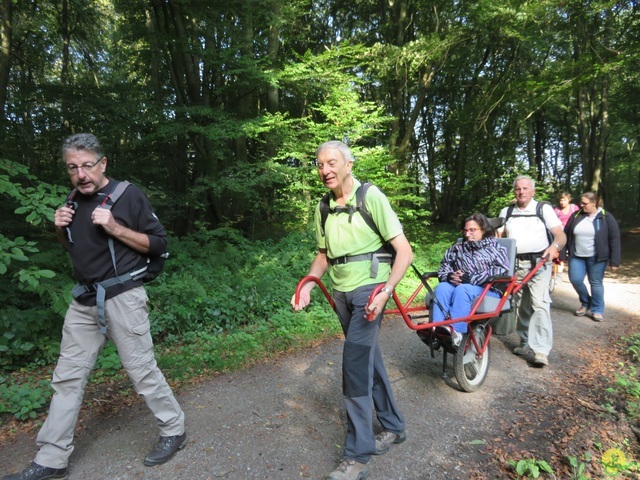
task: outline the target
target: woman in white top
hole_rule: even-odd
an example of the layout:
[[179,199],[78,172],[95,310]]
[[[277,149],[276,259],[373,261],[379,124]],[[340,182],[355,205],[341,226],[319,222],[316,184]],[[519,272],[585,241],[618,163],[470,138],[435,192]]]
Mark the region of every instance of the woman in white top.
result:
[[[567,240],[566,250],[569,256],[569,278],[572,285],[578,294],[581,305],[574,314],[578,316],[585,316],[590,309],[594,321],[602,322],[604,311],[604,294],[603,279],[607,265],[611,265],[611,270],[615,271],[620,264],[621,252],[619,227],[614,217],[603,209],[598,195],[592,192],[582,193],[580,205],[581,209],[569,218],[565,229]],[[591,293],[587,288],[584,281],[586,275],[588,277]]]

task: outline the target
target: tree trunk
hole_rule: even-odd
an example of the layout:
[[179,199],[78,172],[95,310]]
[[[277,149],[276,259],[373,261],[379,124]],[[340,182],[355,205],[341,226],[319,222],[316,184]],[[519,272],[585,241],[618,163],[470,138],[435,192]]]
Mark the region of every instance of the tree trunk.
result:
[[591,190],[595,192],[600,191],[604,181],[604,175],[603,170],[606,151],[606,145],[608,133],[608,86],[609,84],[607,76],[602,81],[600,96],[600,109],[598,118],[599,122],[599,131],[596,140],[595,151],[593,165],[593,176],[591,184]]
[[4,120],[6,111],[6,104],[8,96],[8,88],[10,75],[11,63],[12,24],[12,0],[2,0],[2,11],[0,15],[0,119]]
[[65,87],[69,86],[69,75],[70,47],[71,37],[69,23],[69,7],[68,0],[62,0],[61,21],[60,25],[62,37],[62,60],[60,77],[60,81],[63,88],[63,92],[61,98],[62,127],[66,134],[70,133],[71,129],[69,117],[69,106]]
[[537,178],[538,181],[542,181],[545,175],[544,168],[544,163],[546,147],[546,135],[544,119],[544,111],[538,111],[535,116],[535,156],[534,156]]
[[[281,0],[273,0],[272,4],[273,16],[273,20],[270,22],[268,35],[267,54],[271,68],[275,71],[278,67],[278,54],[280,46],[280,40],[282,19],[280,18],[282,9]],[[279,88],[273,85],[269,85],[267,92],[267,111],[272,114],[278,112],[279,106]]]
[[159,104],[162,100],[162,92],[160,80],[160,66],[161,64],[160,59],[161,51],[157,36],[157,30],[153,21],[151,12],[147,8],[145,11],[146,23],[148,34],[150,48],[151,62],[150,72],[151,78],[151,83],[153,90],[153,94],[154,100]]

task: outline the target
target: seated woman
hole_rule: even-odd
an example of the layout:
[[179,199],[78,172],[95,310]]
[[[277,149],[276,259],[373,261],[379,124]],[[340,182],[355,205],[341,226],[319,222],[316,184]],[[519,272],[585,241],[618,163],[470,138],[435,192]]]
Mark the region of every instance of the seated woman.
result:
[[[435,299],[430,316],[432,322],[443,321],[447,318],[453,319],[467,316],[471,312],[472,302],[474,298],[481,294],[490,277],[496,276],[507,275],[510,267],[506,247],[498,243],[494,235],[494,230],[486,216],[479,213],[475,213],[466,219],[462,232],[464,237],[463,241],[455,244],[447,250],[438,271],[438,277],[441,283],[435,288]],[[454,345],[459,345],[463,335],[467,330],[467,322],[453,323],[450,329]],[[495,297],[500,297],[503,293],[497,288],[492,287],[486,294]],[[444,313],[443,308],[449,310]]]

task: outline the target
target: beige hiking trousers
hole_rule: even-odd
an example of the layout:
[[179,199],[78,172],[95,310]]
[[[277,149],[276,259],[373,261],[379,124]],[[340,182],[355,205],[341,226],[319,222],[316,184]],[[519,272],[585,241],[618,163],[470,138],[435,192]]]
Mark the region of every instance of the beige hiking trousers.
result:
[[136,287],[105,301],[107,332],[106,336],[100,332],[96,306],[86,307],[74,300],[69,307],[65,319],[59,360],[53,374],[51,385],[54,391],[48,416],[37,437],[37,443],[40,448],[34,461],[43,466],[54,468],[66,468],[73,449],[73,437],[88,377],[108,336],[116,345],[120,360],[133,384],[136,392],[143,397],[148,407],[157,419],[161,436],[181,435],[184,431],[184,414],[174,396],[155,360],[147,307],[147,296],[144,287]]

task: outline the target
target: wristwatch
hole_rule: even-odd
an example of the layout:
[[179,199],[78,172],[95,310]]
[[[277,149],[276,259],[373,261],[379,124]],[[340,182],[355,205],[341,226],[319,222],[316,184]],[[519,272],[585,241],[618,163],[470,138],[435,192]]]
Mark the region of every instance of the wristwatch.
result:
[[393,290],[390,288],[386,286],[382,288],[381,291],[387,293],[390,298],[392,297]]

